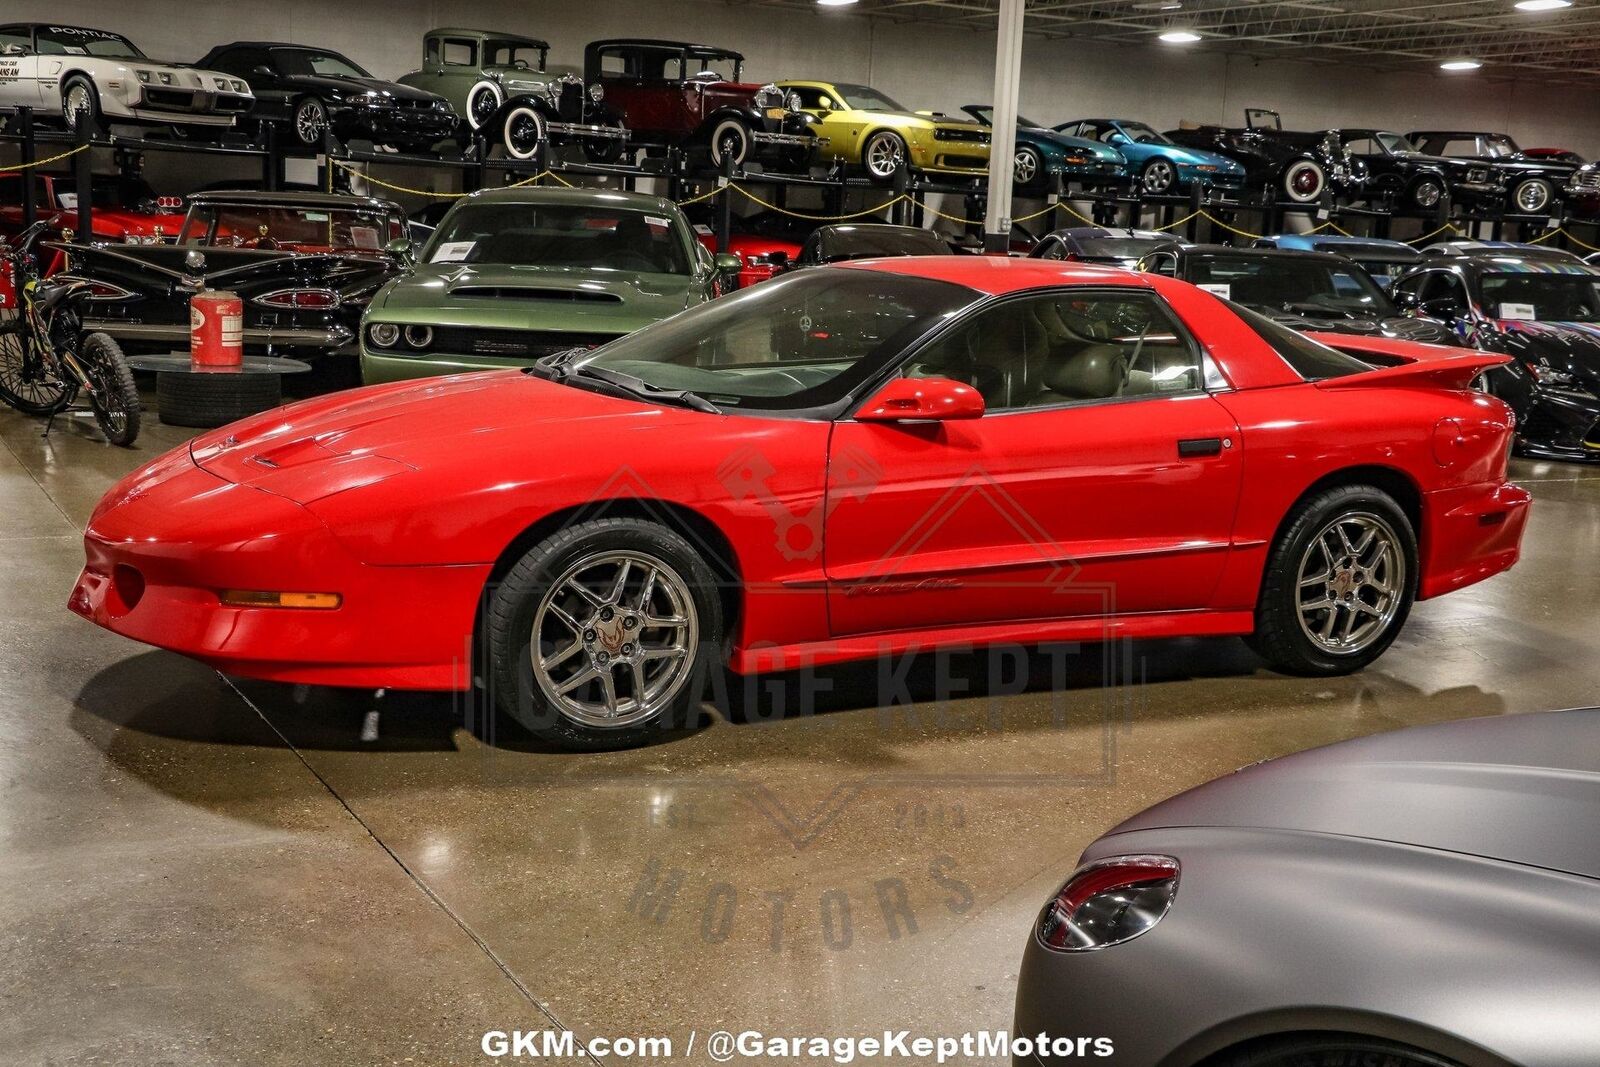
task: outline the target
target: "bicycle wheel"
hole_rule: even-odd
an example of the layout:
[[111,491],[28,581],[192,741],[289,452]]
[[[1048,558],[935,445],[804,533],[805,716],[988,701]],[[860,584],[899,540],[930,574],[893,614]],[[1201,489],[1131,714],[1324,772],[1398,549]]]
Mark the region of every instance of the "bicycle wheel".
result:
[[92,404],[96,419],[108,441],[115,445],[126,447],[133,445],[140,430],[141,403],[132,371],[117,341],[106,333],[88,334],[80,344],[79,356],[94,387]]
[[26,330],[21,316],[13,313],[0,323],[0,400],[26,414],[44,416],[55,414],[65,408],[72,400],[76,391],[73,384],[62,380],[45,363]]

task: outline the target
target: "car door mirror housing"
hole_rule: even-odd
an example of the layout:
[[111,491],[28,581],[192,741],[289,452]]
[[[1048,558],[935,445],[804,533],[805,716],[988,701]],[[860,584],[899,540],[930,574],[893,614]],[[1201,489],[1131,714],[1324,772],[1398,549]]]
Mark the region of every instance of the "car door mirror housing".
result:
[[737,255],[724,252],[715,254],[714,261],[714,268],[717,273],[725,275],[740,272],[742,265],[740,259]]
[[1392,296],[1397,308],[1402,311],[1414,311],[1418,309],[1420,304],[1417,294],[1413,292],[1392,292]]
[[252,74],[264,78],[270,78],[274,77],[274,72],[271,67],[261,64],[252,68]]
[[1445,320],[1449,320],[1459,317],[1461,310],[1455,302],[1448,298],[1440,298],[1421,303],[1420,308],[1421,312],[1429,317]]
[[938,422],[977,419],[985,414],[985,403],[980,393],[970,386],[944,377],[916,378],[899,377],[886,384],[863,405],[856,415],[857,421],[878,422]]
[[415,262],[415,247],[411,239],[402,237],[391,240],[384,247],[385,252],[399,260],[408,264]]

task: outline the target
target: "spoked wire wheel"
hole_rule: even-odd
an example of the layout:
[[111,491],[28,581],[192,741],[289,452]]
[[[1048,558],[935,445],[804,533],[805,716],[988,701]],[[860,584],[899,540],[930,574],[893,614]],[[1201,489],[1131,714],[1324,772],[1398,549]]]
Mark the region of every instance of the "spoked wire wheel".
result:
[[697,610],[688,585],[675,569],[662,560],[639,550],[590,553],[568,567],[543,595],[534,617],[529,650],[533,676],[542,694],[561,714],[587,727],[617,730],[650,720],[672,703],[693,675],[699,633]]
[[79,355],[84,371],[93,387],[92,404],[97,422],[109,442],[121,446],[131,446],[139,434],[141,417],[140,399],[132,371],[116,340],[103,332],[87,335],[81,346]]
[[1317,649],[1331,655],[1342,656],[1360,653],[1384,636],[1404,602],[1407,578],[1405,552],[1398,534],[1386,519],[1372,512],[1352,511],[1338,515],[1315,536],[1302,554],[1298,572],[1298,613],[1301,630]]
[[61,380],[46,364],[41,354],[35,348],[32,337],[26,332],[20,315],[14,312],[0,320],[0,399],[23,413],[33,415],[50,415],[62,410],[72,401],[75,391],[70,384]]

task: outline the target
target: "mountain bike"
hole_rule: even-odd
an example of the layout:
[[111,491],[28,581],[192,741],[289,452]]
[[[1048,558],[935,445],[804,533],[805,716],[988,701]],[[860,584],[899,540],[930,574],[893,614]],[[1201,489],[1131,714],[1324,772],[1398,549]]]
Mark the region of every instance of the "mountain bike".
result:
[[7,301],[0,318],[0,400],[26,414],[53,418],[82,394],[87,396],[100,429],[110,443],[126,447],[134,444],[140,429],[141,404],[131,368],[115,339],[104,333],[82,333],[83,307],[94,291],[94,283],[73,277],[44,280],[31,247],[49,223],[41,221],[28,228],[11,244],[0,238],[0,270],[7,281],[14,280],[15,301]]

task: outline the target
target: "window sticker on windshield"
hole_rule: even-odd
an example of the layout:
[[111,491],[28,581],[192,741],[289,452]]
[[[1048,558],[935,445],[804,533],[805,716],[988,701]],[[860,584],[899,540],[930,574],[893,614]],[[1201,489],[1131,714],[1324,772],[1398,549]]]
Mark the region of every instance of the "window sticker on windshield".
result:
[[461,262],[467,259],[475,245],[474,239],[464,241],[451,241],[441,243],[432,257],[431,262],[435,263],[448,262]]
[[329,218],[328,214],[317,212],[306,212],[305,215],[306,220],[312,222],[326,222]]
[[57,194],[57,200],[60,207],[67,210],[75,210],[78,203],[78,195],[74,193],[61,192]]
[[1197,287],[1222,299],[1231,299],[1231,285],[1226,283],[1212,283],[1210,284],[1201,284]]
[[663,217],[646,216],[645,221],[652,226],[664,229],[668,228],[670,224],[668,219]]
[[360,226],[352,226],[350,230],[351,245],[358,248],[375,249],[380,247],[378,230],[374,227]]
[[1535,305],[1523,303],[1508,303],[1499,304],[1499,318],[1503,320],[1520,321],[1536,321],[1537,317]]
[[703,236],[710,236],[713,232],[711,226],[704,224],[694,224],[693,229],[696,234]]

